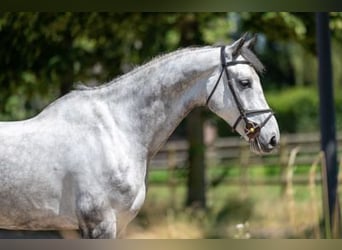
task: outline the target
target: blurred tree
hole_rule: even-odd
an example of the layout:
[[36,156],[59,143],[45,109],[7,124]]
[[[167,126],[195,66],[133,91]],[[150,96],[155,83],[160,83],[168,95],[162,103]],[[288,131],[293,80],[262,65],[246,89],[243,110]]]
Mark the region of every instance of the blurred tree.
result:
[[254,13],[248,12],[249,13],[243,12],[245,13],[241,13],[241,29],[251,30],[255,32],[264,34],[268,40],[280,41],[294,41],[301,44],[310,51],[315,53],[316,49],[315,38],[315,24],[314,13],[301,13],[279,12],[258,12]]
[[241,13],[241,29],[249,30],[260,34],[263,39],[263,47],[257,52],[268,70],[263,80],[265,89],[274,88],[278,89],[282,87],[297,85],[313,85],[316,81],[316,76],[312,74],[306,74],[306,72],[311,72],[317,69],[314,58],[315,53],[314,24],[314,15],[310,13],[269,12],[262,13]]
[[[316,57],[317,56],[315,34],[315,17],[314,13],[306,12],[272,12],[250,13],[240,13],[240,30],[248,30],[259,33],[264,39],[262,48],[258,51],[268,70],[264,80],[266,88],[276,88],[295,85],[305,85],[316,86],[317,78],[317,74],[312,74],[312,72],[317,72],[318,69]],[[332,39],[333,49],[338,53],[333,53],[333,57],[334,81],[335,85],[342,85],[342,77],[341,62],[338,51],[342,51],[342,14],[338,12],[329,13],[331,18],[330,25],[332,33]]]
[[[194,208],[206,208],[206,180],[205,175],[206,171],[205,156],[205,148],[203,134],[203,108],[196,108],[186,117],[187,131],[187,139],[189,143],[188,158],[188,168],[187,189],[186,206]],[[194,14],[188,14],[179,18],[178,26],[180,31],[180,45],[183,47],[187,47],[193,45],[198,45],[203,44],[202,36],[199,27],[199,21]]]
[[[51,98],[55,98],[66,93],[71,89],[75,78],[84,76],[87,68],[93,66],[95,57],[102,55],[93,49],[91,36],[87,37],[95,28],[88,23],[93,14],[51,13],[5,13],[0,16],[0,34],[2,39],[0,41],[0,57],[4,59],[0,61],[1,74],[0,78],[1,86],[1,96],[0,111],[6,118],[19,119],[23,119],[22,115],[18,117],[16,110],[25,109],[32,111],[23,115],[26,116],[31,115],[40,109],[43,103],[35,103],[35,101],[43,99],[46,95],[48,100],[45,100],[43,105],[51,101]],[[105,16],[97,15],[97,18],[105,19]],[[17,108],[13,100],[17,100]]]

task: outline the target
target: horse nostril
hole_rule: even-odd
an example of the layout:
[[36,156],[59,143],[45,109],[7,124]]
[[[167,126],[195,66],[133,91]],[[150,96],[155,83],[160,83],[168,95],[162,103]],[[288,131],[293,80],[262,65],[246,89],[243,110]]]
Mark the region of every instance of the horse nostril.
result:
[[277,140],[275,136],[272,136],[272,137],[269,143],[272,147],[275,147],[277,144]]

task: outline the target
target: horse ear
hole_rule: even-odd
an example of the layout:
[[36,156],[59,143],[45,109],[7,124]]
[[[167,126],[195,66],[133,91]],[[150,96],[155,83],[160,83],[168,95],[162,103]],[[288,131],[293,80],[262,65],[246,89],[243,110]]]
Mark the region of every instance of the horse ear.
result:
[[245,34],[231,45],[229,46],[231,53],[232,57],[235,58],[239,55],[240,50],[243,46],[246,41],[248,34],[249,33],[245,33]]
[[255,45],[257,41],[257,36],[255,33],[252,38],[249,40],[245,42],[243,46],[251,50],[253,50]]

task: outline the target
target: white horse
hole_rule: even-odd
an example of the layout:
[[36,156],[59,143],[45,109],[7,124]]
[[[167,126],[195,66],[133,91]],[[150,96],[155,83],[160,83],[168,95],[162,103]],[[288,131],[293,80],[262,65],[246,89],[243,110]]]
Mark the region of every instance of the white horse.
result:
[[106,84],[96,87],[80,87],[52,103],[36,116],[28,120],[0,123],[0,228],[16,230],[69,230],[80,229],[83,238],[115,238],[137,214],[145,199],[147,172],[149,162],[180,122],[194,107],[205,105],[229,124],[244,138],[250,142],[252,150],[262,154],[275,148],[279,140],[279,131],[277,123],[265,100],[257,71],[262,71],[262,65],[249,48],[253,42],[243,37],[229,46],[190,48],[184,49],[159,57],[144,65]]

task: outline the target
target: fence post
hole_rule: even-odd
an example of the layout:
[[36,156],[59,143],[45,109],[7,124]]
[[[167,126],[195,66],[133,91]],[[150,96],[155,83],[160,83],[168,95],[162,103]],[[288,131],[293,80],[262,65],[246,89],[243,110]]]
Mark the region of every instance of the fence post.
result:
[[218,161],[217,156],[216,146],[215,144],[217,137],[217,128],[214,122],[207,120],[204,124],[204,130],[203,128],[204,138],[204,143],[206,147],[205,155],[205,159],[207,163],[208,168],[209,167],[217,165]]
[[[217,128],[216,123],[211,120],[206,120],[204,123],[203,131],[204,135],[204,143],[206,147],[205,154],[205,159],[207,166],[206,170],[207,172],[209,168],[214,167],[218,164],[219,161],[217,153],[217,146],[215,142],[216,142],[217,136]],[[212,197],[211,188],[212,187],[211,183],[206,183],[207,189],[207,202],[210,207],[210,203],[212,200],[211,195]]]
[[309,171],[308,186],[310,194],[310,201],[311,215],[312,221],[316,222],[314,224],[313,231],[315,239],[319,239],[320,237],[320,221],[319,214],[317,208],[316,181],[316,177],[317,165],[320,163],[321,159],[321,153],[319,153],[316,157],[311,166]]
[[176,149],[174,145],[173,144],[169,144],[167,152],[167,159],[168,179],[168,184],[170,192],[170,196],[171,206],[172,209],[175,209],[176,193],[176,180],[175,176],[176,162]]
[[250,150],[248,145],[243,142],[241,142],[240,145],[240,183],[243,197],[244,199],[247,195],[248,191],[248,168],[250,157]]
[[281,140],[280,144],[279,153],[279,157],[280,175],[280,179],[281,181],[280,186],[281,184],[280,193],[282,195],[284,195],[286,191],[286,173],[289,159],[288,158],[289,152],[287,144],[287,137],[284,136]]
[[294,193],[293,186],[293,177],[294,167],[296,156],[300,148],[300,147],[297,146],[291,150],[286,171],[286,188],[285,195],[287,202],[285,202],[289,205],[287,206],[290,223],[295,229],[297,232],[297,228],[296,224],[294,211],[295,209]]

